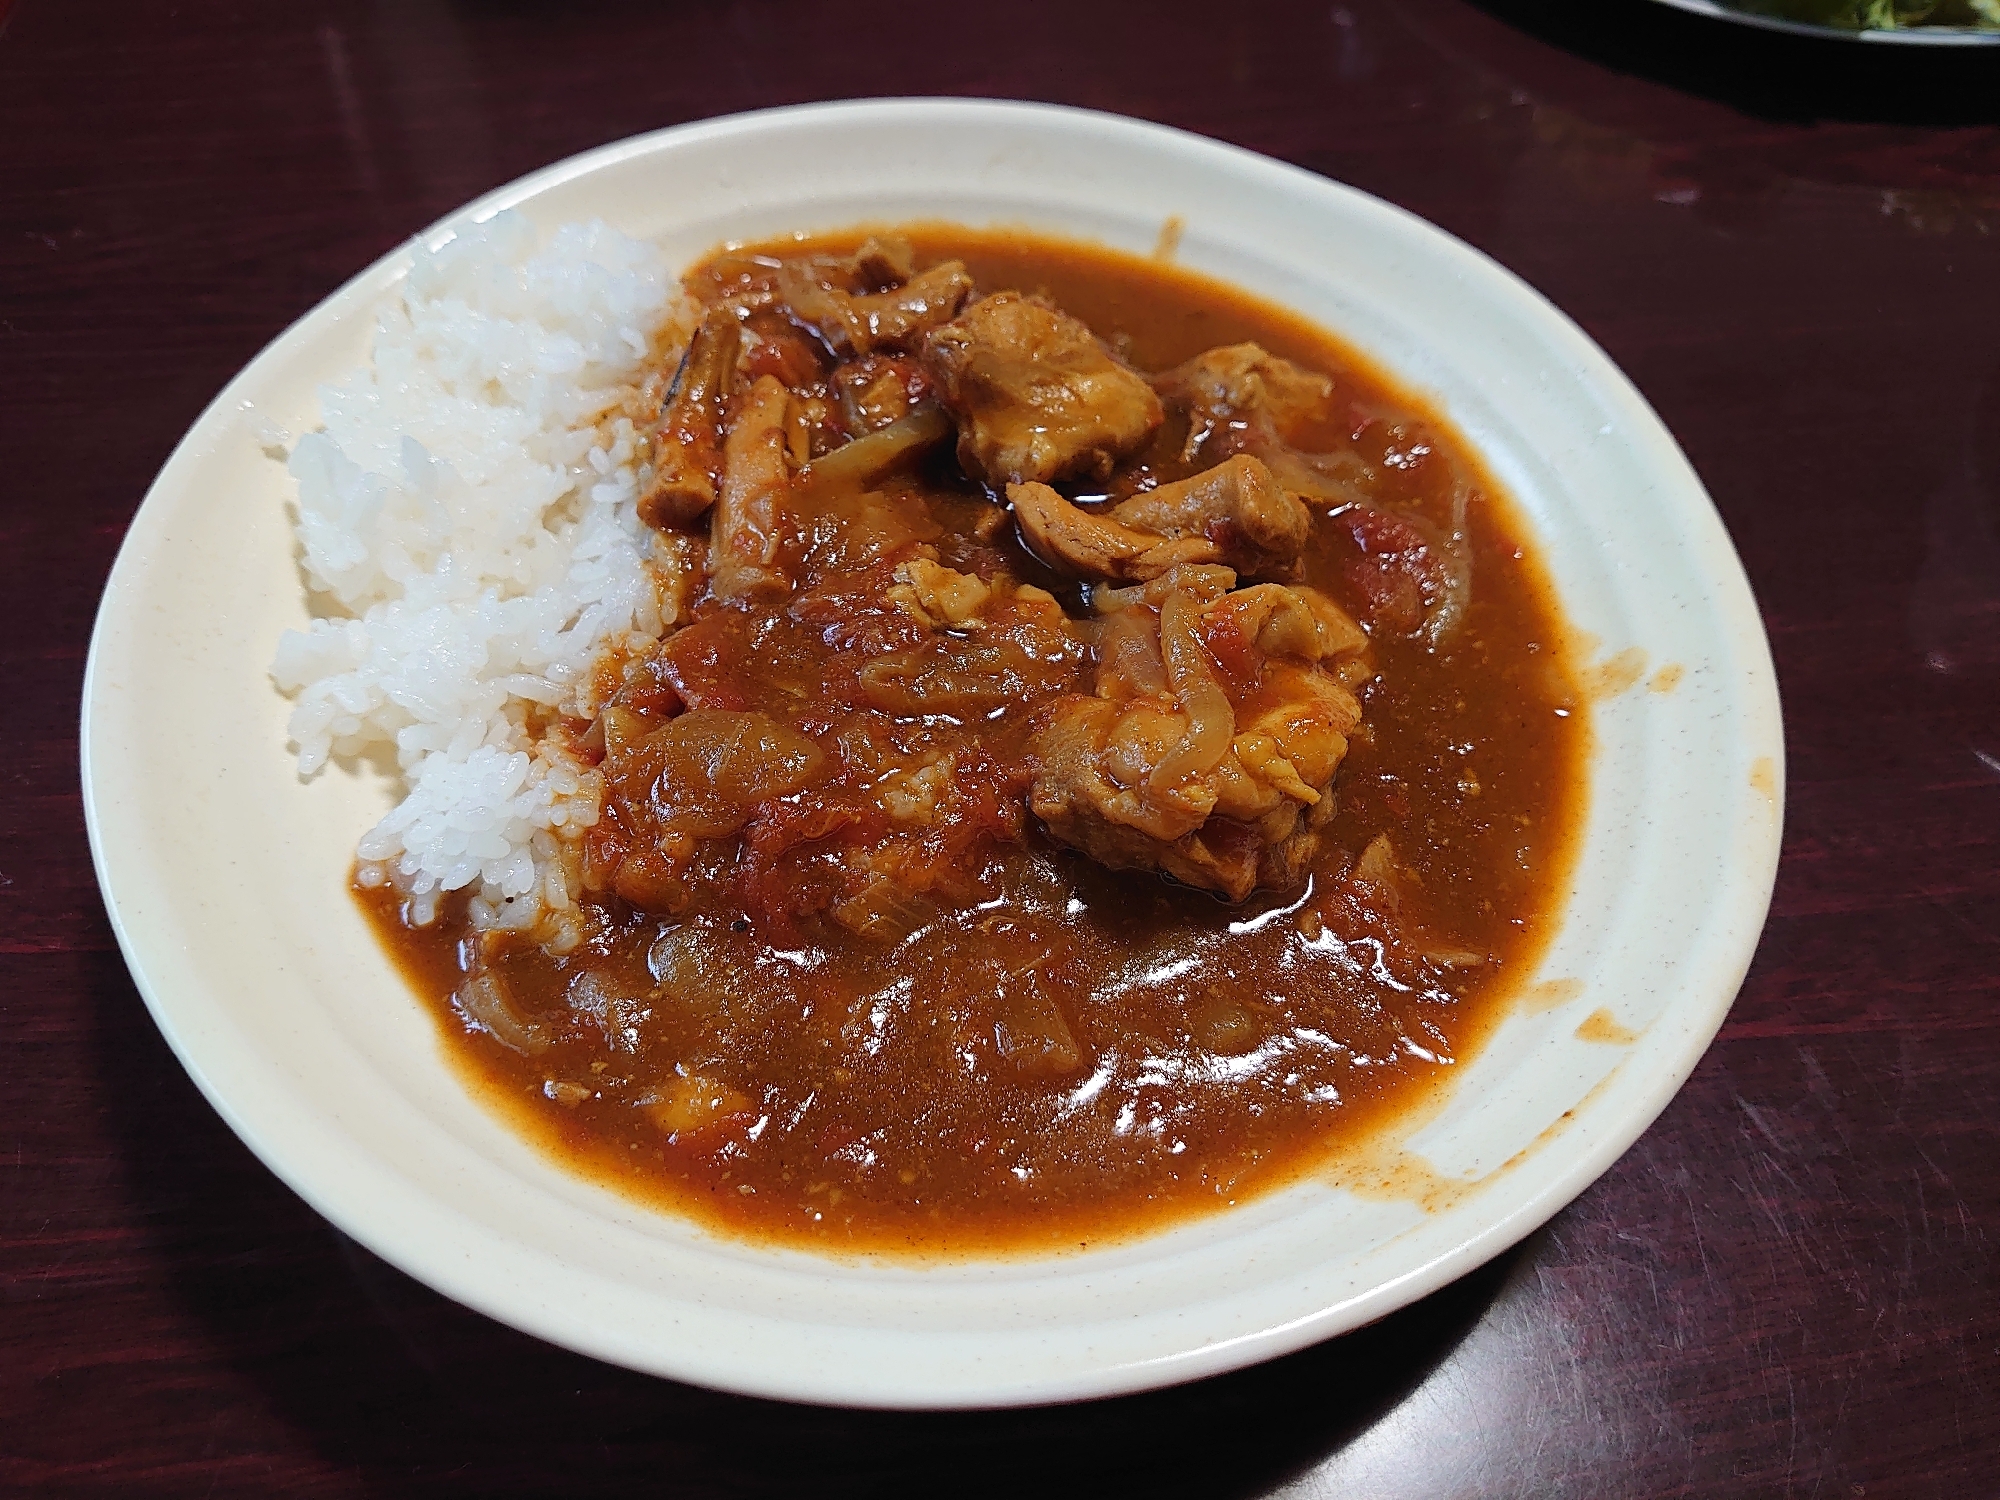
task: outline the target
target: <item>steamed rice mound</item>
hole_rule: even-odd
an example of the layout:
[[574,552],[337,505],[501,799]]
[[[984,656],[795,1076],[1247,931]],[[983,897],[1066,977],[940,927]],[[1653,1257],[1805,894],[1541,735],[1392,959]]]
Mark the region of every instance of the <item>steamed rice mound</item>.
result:
[[592,718],[604,660],[641,652],[676,622],[693,569],[681,546],[643,527],[634,507],[647,475],[638,426],[649,416],[645,377],[676,359],[691,326],[690,304],[656,248],[597,223],[562,227],[542,246],[526,218],[508,212],[417,258],[397,304],[379,317],[369,366],[319,390],[323,428],[296,441],[287,466],[297,485],[296,532],[314,619],[280,639],[271,676],[296,701],[288,727],[305,777],[329,761],[393,753],[403,798],[358,844],[358,879],[402,892],[412,921],[433,921],[445,894],[468,889],[475,926],[529,928],[557,948],[576,937],[576,835],[598,818],[599,775],[572,753],[561,721]]

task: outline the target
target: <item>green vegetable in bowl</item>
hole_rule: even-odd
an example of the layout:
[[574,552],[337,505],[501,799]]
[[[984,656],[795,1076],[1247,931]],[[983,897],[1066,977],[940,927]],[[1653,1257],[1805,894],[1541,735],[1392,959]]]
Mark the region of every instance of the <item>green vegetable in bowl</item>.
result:
[[1951,26],[2000,32],[2000,0],[1732,0],[1736,7],[1750,13],[1844,30],[1883,30],[1922,26]]

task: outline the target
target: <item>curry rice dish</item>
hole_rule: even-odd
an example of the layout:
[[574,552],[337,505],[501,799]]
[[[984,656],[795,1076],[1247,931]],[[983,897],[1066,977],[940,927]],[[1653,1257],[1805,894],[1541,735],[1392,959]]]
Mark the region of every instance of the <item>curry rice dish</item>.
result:
[[1557,920],[1588,735],[1552,593],[1515,514],[1444,423],[1328,334],[1267,304],[1166,264],[1028,234],[921,225],[723,250],[662,292],[657,328],[588,416],[592,499],[556,502],[554,530],[613,515],[652,595],[485,738],[517,760],[549,815],[487,864],[450,882],[415,833],[364,840],[355,889],[466,1071],[533,1137],[586,1172],[728,1232],[834,1250],[926,1254],[1031,1252],[1100,1241],[1227,1205],[1319,1166],[1439,1080],[1480,1039]]

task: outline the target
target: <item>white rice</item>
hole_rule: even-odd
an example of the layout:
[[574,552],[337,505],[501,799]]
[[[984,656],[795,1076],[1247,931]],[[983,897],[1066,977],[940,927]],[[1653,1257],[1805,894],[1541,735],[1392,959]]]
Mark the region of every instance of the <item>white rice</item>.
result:
[[417,260],[398,305],[379,318],[370,366],[320,390],[323,428],[296,442],[288,466],[298,484],[296,530],[316,618],[280,640],[271,675],[296,701],[288,726],[305,777],[329,761],[391,751],[403,778],[402,801],[359,841],[359,878],[403,892],[415,921],[433,920],[443,894],[471,887],[472,918],[482,926],[533,927],[560,943],[564,915],[574,913],[577,834],[598,818],[599,776],[540,730],[555,715],[592,716],[593,666],[605,651],[646,645],[673,623],[686,587],[685,557],[638,522],[634,502],[646,475],[634,423],[641,383],[684,345],[691,314],[677,280],[655,248],[596,223],[562,227],[543,248],[525,217],[505,213]]

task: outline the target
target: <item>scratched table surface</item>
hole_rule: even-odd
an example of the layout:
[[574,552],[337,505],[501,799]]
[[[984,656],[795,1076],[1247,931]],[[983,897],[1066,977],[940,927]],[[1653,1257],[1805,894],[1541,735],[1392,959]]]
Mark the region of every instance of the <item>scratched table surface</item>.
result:
[[[300,0],[288,5],[0,0],[0,656],[22,693],[0,779],[0,1489],[37,1494],[1291,1495],[1304,1497],[1977,1496],[2000,1494],[2000,242],[2000,49],[1945,53],[1758,34],[1637,0],[1324,0],[1219,6],[1047,0],[877,13],[791,1]],[[149,1021],[115,946],[87,861],[75,758],[80,677],[96,598],[133,509],[175,441],[234,370],[351,273],[471,196],[567,154],[636,132],[753,106],[890,93],[957,93],[1067,101],[1162,120],[1257,149],[1376,193],[1459,234],[1543,290],[1609,350],[1674,430],[1716,500],[1763,606],[1784,695],[1792,783],[1782,869],[1756,962],[1720,1038],[1659,1122],[1579,1201],[1498,1263],[1372,1328],[1255,1369],[1180,1389],[1083,1406],[1003,1413],[874,1415],[747,1400],[645,1378],[551,1348],[451,1304],[344,1239],[261,1167],[200,1098]]]

